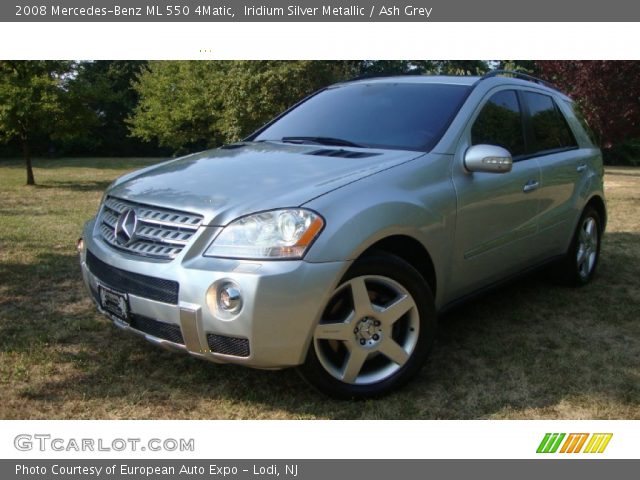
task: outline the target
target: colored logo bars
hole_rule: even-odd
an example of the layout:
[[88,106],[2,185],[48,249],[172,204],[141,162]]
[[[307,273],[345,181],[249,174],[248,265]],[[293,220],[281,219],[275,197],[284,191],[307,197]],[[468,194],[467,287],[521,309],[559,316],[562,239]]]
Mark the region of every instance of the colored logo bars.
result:
[[612,437],[613,433],[572,433],[568,434],[562,433],[546,433],[535,453],[603,453]]

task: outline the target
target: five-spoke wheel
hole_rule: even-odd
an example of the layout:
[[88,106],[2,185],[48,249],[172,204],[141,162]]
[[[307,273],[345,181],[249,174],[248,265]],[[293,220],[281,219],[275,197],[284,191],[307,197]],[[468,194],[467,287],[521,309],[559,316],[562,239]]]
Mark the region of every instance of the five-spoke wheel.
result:
[[365,397],[378,395],[401,384],[417,371],[425,358],[434,336],[435,318],[432,295],[428,285],[416,270],[400,258],[386,254],[365,257],[354,264],[328,301],[319,322],[314,331],[307,361],[302,368],[302,373],[308,381],[325,392],[341,397]]

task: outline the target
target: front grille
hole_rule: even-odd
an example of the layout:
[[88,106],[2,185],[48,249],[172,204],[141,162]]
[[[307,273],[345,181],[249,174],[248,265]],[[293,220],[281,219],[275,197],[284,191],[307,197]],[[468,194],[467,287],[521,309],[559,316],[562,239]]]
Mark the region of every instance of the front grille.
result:
[[112,266],[98,259],[91,251],[87,250],[86,255],[86,263],[90,272],[104,284],[117,290],[141,297],[165,303],[177,305],[178,303],[179,286],[178,282],[125,271]]
[[129,320],[129,325],[133,328],[144,333],[179,344],[184,344],[184,342],[180,327],[178,325],[162,322],[143,316],[136,314],[131,314]]
[[210,333],[211,334],[207,334],[207,340],[209,348],[212,352],[217,353],[241,357],[248,357],[250,353],[249,343],[248,339],[224,336]]
[[[98,224],[98,230],[104,241],[113,247],[134,254],[156,258],[170,260],[180,253],[192,238],[202,223],[203,217],[199,215],[126,201],[113,197],[107,197],[103,204]],[[115,233],[116,226],[122,213],[133,209],[137,219],[133,235],[128,243],[123,243],[118,240]]]

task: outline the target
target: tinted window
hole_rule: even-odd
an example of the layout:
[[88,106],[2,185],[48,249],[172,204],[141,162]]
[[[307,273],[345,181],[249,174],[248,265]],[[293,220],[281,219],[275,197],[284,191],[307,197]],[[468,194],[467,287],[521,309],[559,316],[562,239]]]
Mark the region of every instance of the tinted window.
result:
[[597,138],[595,134],[589,125],[582,109],[578,103],[574,102],[564,101],[572,110],[575,116],[587,134],[593,145],[598,145],[599,143]]
[[524,97],[527,103],[529,109],[535,144],[535,151],[538,152],[576,147],[577,143],[563,115],[558,109],[550,96],[546,95],[529,92],[524,92]]
[[501,146],[509,151],[514,157],[525,153],[525,146],[521,112],[516,92],[511,90],[506,90],[494,94],[485,105],[476,119],[471,132],[473,145],[484,144]]
[[371,83],[367,84],[353,84],[330,88],[310,98],[260,133],[254,140],[279,140],[285,137],[331,137],[350,141],[364,146],[416,150],[428,150],[435,145],[466,97],[469,87],[459,85],[392,83]]

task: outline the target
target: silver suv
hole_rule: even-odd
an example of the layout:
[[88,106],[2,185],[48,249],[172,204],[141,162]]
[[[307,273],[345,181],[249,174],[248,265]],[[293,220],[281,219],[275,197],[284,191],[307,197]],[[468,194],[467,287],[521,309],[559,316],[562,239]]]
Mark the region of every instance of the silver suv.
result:
[[414,376],[425,360],[435,337],[436,314],[473,294],[552,261],[558,276],[575,285],[585,284],[594,276],[606,220],[602,159],[571,99],[540,81],[495,73],[482,77],[409,76],[352,81],[330,86],[303,100],[240,143],[172,160],[122,176],[107,189],[97,216],[86,224],[79,246],[83,278],[100,311],[109,316],[117,326],[141,335],[153,343],[215,362],[271,369],[296,366],[308,382],[329,395],[346,398],[375,396],[396,388]]

